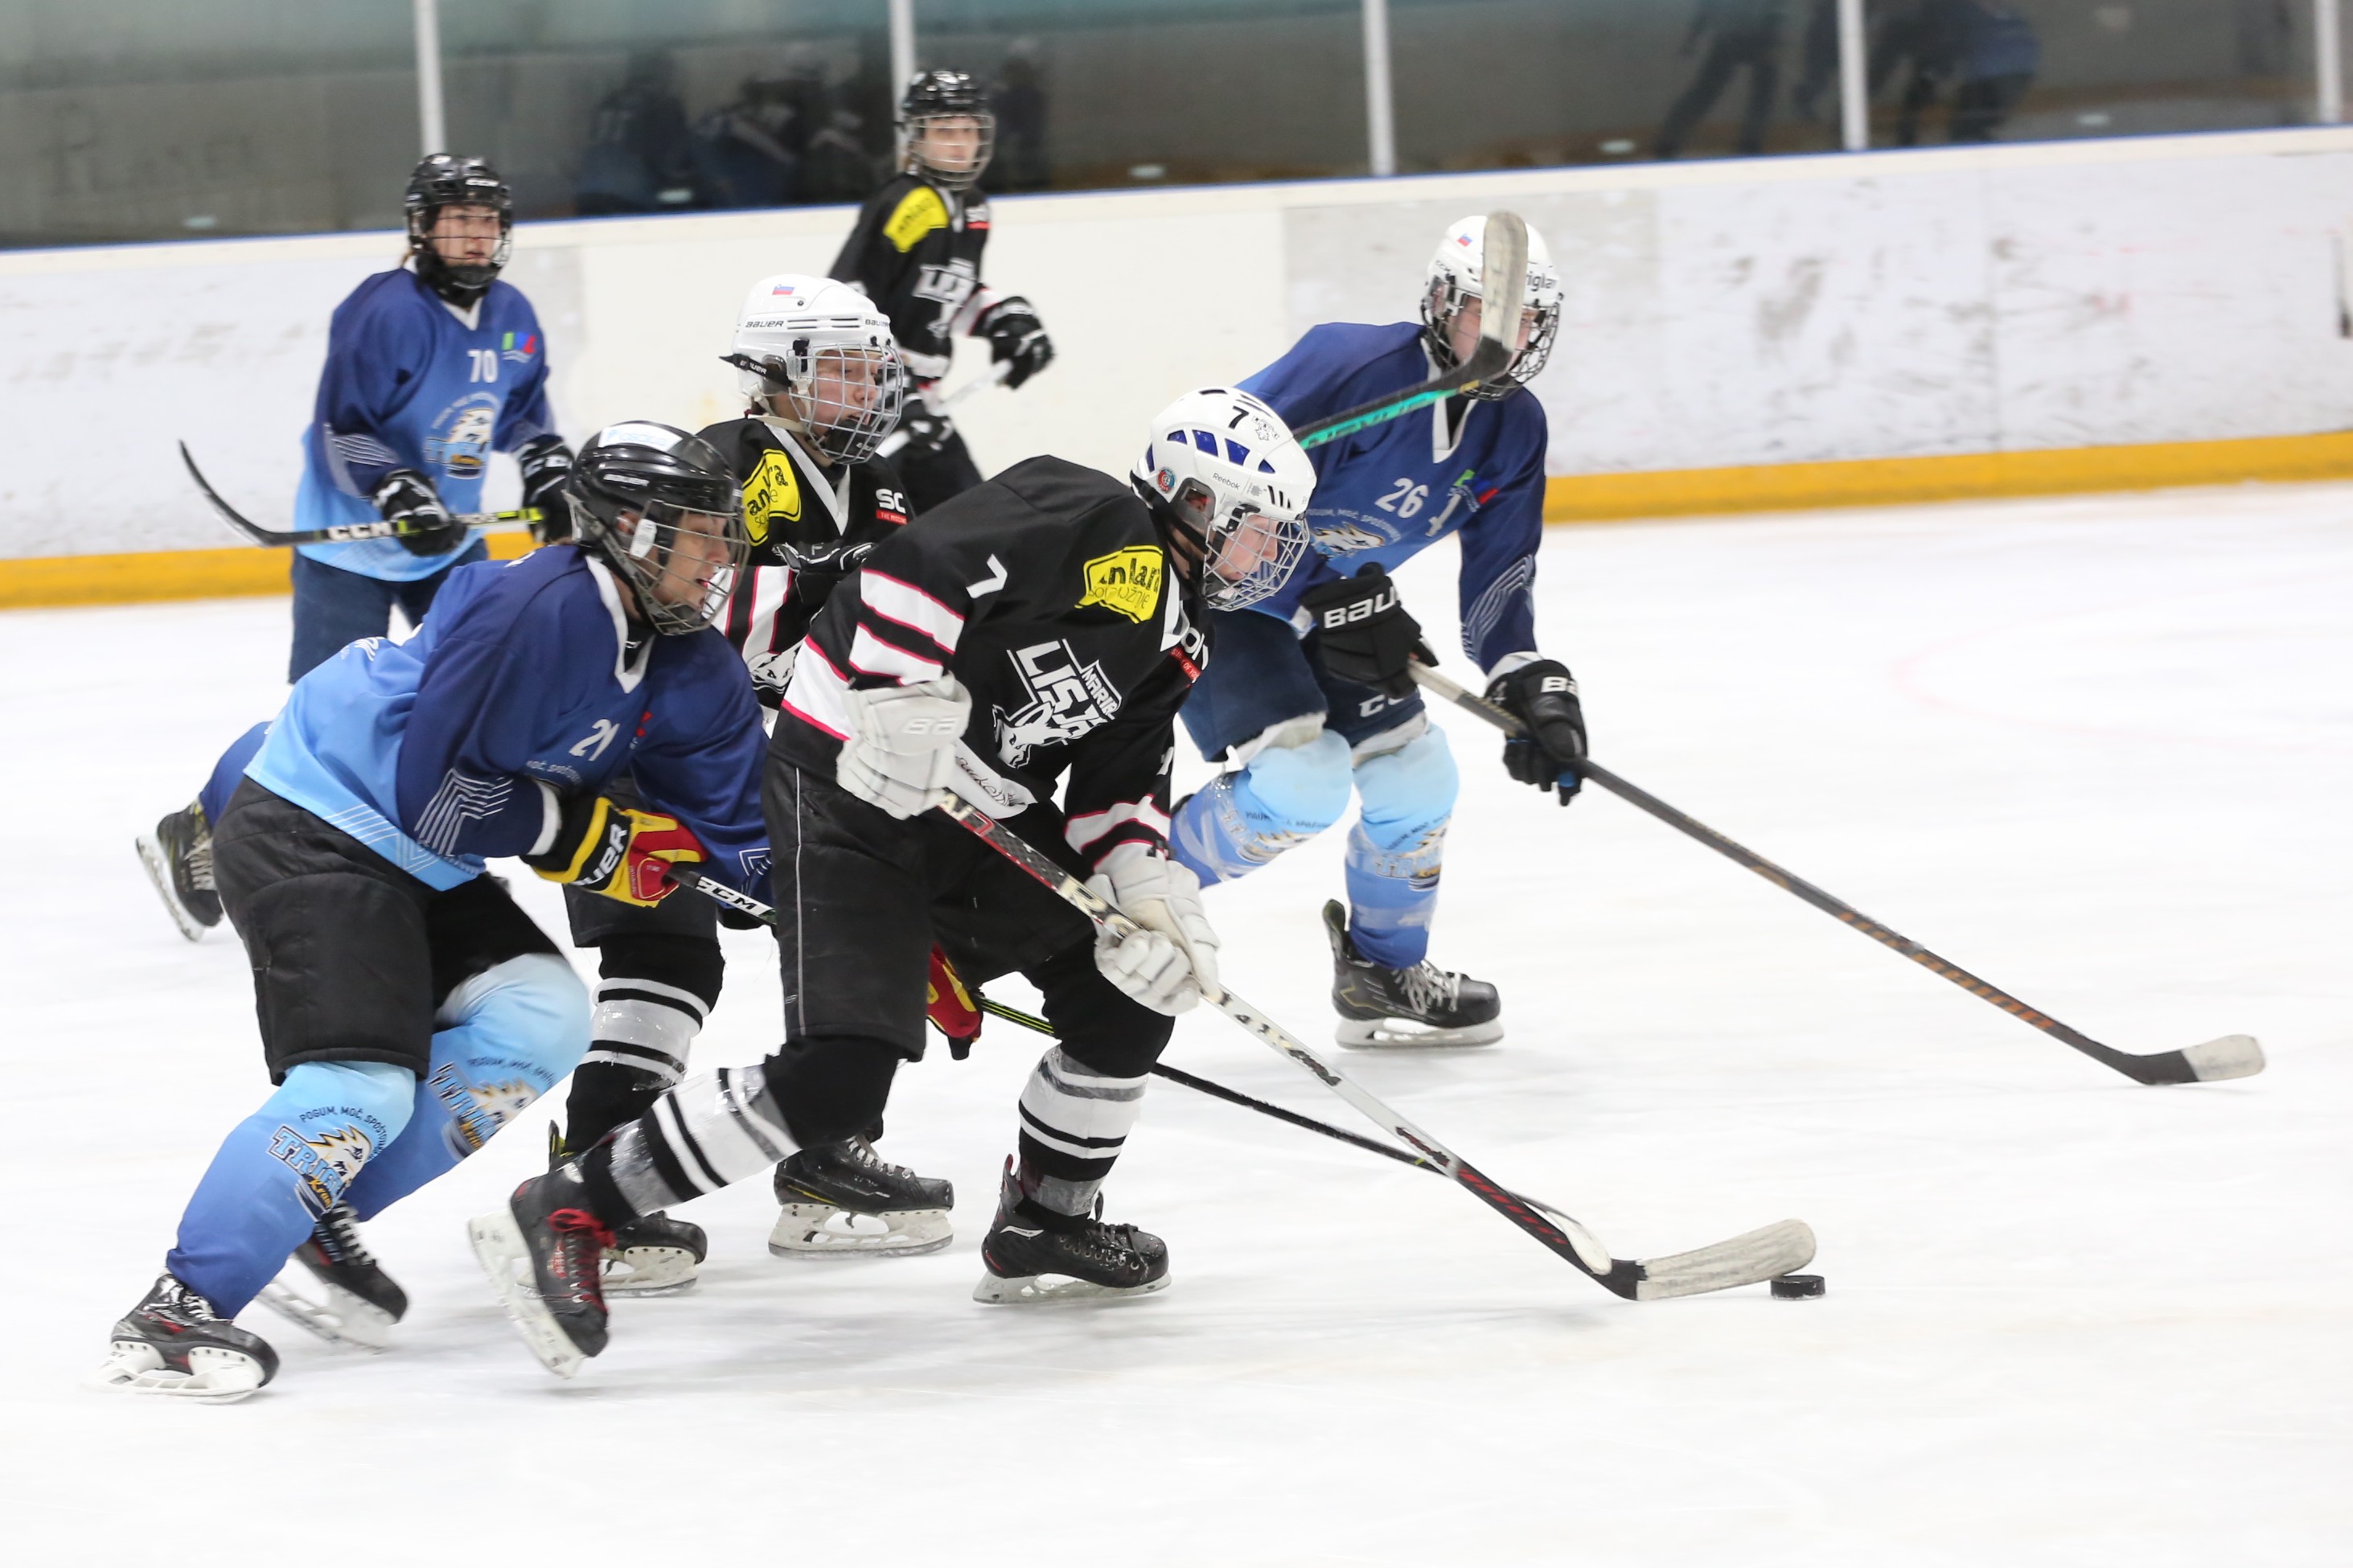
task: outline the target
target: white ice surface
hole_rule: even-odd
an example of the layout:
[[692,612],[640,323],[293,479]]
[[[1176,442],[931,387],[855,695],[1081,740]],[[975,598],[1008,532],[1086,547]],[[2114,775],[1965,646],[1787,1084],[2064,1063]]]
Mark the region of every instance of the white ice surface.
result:
[[[1791,1215],[1815,1226],[1827,1298],[1617,1301],[1444,1183],[1162,1084],[1111,1190],[1113,1211],[1170,1239],[1176,1288],[1141,1304],[1023,1313],[967,1300],[1030,1039],[997,1023],[968,1064],[936,1057],[902,1074],[886,1152],[958,1184],[958,1240],[937,1258],[825,1265],[772,1259],[764,1183],[693,1205],[716,1247],[699,1295],[617,1304],[615,1347],[568,1386],[542,1373],[489,1300],[461,1229],[539,1163],[539,1115],[372,1228],[416,1304],[392,1354],[340,1355],[257,1311],[286,1362],[280,1382],[242,1405],[194,1409],[82,1389],[109,1323],[152,1279],[185,1195],[223,1132],[265,1093],[241,954],[222,932],[192,948],[156,909],[129,846],[279,694],[287,608],[279,601],[0,615],[7,1033],[0,1522],[13,1563],[248,1561],[1282,1564],[2340,1564],[2353,1560],[2353,1279],[2348,1148],[2353,1101],[2353,489],[2314,487],[1555,531],[1544,552],[1544,637],[1583,681],[1599,755],[1646,787],[2100,1039],[2141,1051],[2255,1032],[2270,1071],[2220,1087],[2140,1089],[1918,969],[1598,791],[1567,812],[1506,781],[1475,723],[1446,718],[1465,775],[1435,954],[1502,984],[1509,1038],[1459,1057],[1348,1058],[1364,1080],[1504,1180],[1575,1212],[1621,1255],[1670,1253]],[[1236,987],[1303,1033],[1329,1030],[1317,904],[1338,887],[1338,834],[1210,900]],[[1181,1024],[1173,1062],[1346,1124],[1346,1108],[1212,1014]],[[777,1037],[773,974],[757,934],[730,936],[733,981],[698,1062],[752,1062]],[[1406,575],[1452,667],[1450,549]],[[553,889],[524,879],[520,896],[558,922]]]

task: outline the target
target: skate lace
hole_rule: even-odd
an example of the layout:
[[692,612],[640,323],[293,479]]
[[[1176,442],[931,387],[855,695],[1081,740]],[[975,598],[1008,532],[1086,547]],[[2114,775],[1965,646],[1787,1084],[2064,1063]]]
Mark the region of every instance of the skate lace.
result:
[[560,1236],[584,1234],[596,1242],[600,1249],[611,1247],[617,1244],[613,1231],[595,1215],[584,1209],[569,1207],[554,1210],[547,1218],[550,1228]]
[[314,1235],[332,1261],[357,1267],[374,1267],[376,1261],[359,1236],[355,1214],[348,1206],[339,1204],[330,1208],[319,1220]]
[[1442,971],[1427,960],[1399,973],[1401,989],[1409,1005],[1417,1011],[1427,1014],[1455,1005],[1458,999],[1462,977],[1460,973]]
[[216,891],[214,874],[213,840],[209,832],[198,836],[190,846],[185,857],[190,885],[197,889],[209,892]]
[[164,1304],[174,1316],[190,1322],[216,1322],[222,1321],[207,1300],[174,1279]]
[[911,1179],[914,1174],[910,1167],[892,1163],[884,1160],[877,1153],[869,1139],[862,1135],[856,1135],[846,1142],[846,1150],[852,1162],[891,1176]]

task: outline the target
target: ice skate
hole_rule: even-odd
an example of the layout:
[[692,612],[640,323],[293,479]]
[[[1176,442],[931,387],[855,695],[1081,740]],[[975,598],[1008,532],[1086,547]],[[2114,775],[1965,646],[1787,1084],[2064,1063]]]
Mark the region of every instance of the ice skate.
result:
[[659,1212],[640,1216],[613,1228],[613,1242],[603,1253],[601,1290],[607,1295],[652,1296],[682,1293],[695,1285],[700,1263],[707,1257],[707,1236],[702,1227]]
[[328,1342],[374,1352],[388,1348],[391,1328],[404,1317],[408,1304],[405,1290],[381,1268],[360,1237],[354,1215],[341,1204],[330,1208],[314,1227],[311,1237],[295,1249],[286,1268],[257,1298],[259,1302]]
[[186,939],[195,942],[222,919],[222,908],[214,881],[211,831],[199,804],[193,802],[185,808],[160,819],[152,833],[139,836],[136,843],[141,860],[173,921]]
[[569,1379],[607,1343],[607,1316],[600,1282],[603,1253],[615,1244],[614,1233],[586,1207],[578,1166],[570,1164],[521,1184],[501,1210],[469,1222],[469,1238],[493,1289],[533,1354],[555,1375]]
[[94,1380],[101,1386],[139,1393],[226,1404],[248,1397],[271,1380],[279,1367],[276,1352],[263,1339],[221,1318],[210,1302],[167,1272],[112,1330],[110,1355]]
[[771,1252],[785,1258],[914,1256],[941,1250],[952,1241],[953,1185],[949,1181],[924,1177],[879,1158],[868,1138],[860,1136],[837,1143],[797,1150],[776,1167],[774,1190],[782,1211],[767,1244]]
[[1338,900],[1326,903],[1323,917],[1335,956],[1334,1004],[1342,1019],[1335,1033],[1338,1044],[1352,1048],[1468,1047],[1491,1044],[1503,1037],[1499,994],[1493,985],[1425,962],[1407,968],[1392,969],[1374,963],[1358,953],[1347,932],[1347,910]]
[[1072,1216],[1041,1207],[1021,1194],[1009,1161],[1000,1191],[1000,1205],[980,1251],[986,1272],[973,1293],[975,1300],[993,1304],[1035,1304],[1071,1300],[1131,1299],[1164,1290],[1169,1283],[1168,1253],[1162,1239],[1132,1225],[1103,1225],[1100,1197],[1092,1216]]

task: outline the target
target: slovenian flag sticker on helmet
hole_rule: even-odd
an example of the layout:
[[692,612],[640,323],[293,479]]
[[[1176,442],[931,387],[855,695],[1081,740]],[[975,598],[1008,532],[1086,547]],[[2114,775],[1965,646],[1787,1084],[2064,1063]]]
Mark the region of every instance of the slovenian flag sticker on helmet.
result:
[[790,283],[783,283],[771,288],[772,296],[793,296],[797,291],[797,285]]

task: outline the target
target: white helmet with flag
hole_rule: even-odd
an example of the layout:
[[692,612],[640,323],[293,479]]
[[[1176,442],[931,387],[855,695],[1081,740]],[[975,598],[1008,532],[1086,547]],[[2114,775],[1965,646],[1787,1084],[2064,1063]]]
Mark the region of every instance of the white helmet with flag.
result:
[[797,428],[829,460],[853,464],[866,459],[899,423],[905,397],[905,371],[888,319],[865,295],[844,282],[806,275],[786,274],[761,279],[748,292],[739,315],[731,353],[722,357],[741,371],[741,385],[759,411]]
[[1276,593],[1298,565],[1310,540],[1304,518],[1316,481],[1316,472],[1284,422],[1264,401],[1239,389],[1211,388],[1187,393],[1154,416],[1149,443],[1132,471],[1135,487],[1186,542],[1208,605],[1221,610],[1243,607]]
[[[1459,362],[1452,344],[1454,320],[1468,300],[1481,298],[1485,217],[1473,216],[1456,222],[1447,232],[1430,265],[1421,308],[1424,343],[1440,370],[1452,369]],[[1467,390],[1467,395],[1492,400],[1503,398],[1528,383],[1544,367],[1556,337],[1561,311],[1562,292],[1557,273],[1542,237],[1532,227],[1527,230],[1527,268],[1520,353],[1504,375]]]

